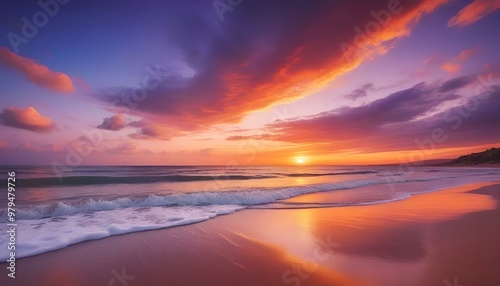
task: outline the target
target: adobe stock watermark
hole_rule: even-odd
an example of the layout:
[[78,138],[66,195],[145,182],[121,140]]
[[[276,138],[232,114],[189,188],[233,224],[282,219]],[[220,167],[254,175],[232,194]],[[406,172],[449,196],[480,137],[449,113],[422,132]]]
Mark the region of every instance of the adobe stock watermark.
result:
[[[83,163],[84,159],[90,155],[101,145],[104,140],[104,134],[103,130],[107,128],[106,124],[113,124],[110,122],[104,122],[103,129],[96,128],[89,130],[83,130],[83,135],[77,139],[65,145],[64,149],[66,152],[64,163],[57,161],[53,161],[51,166],[59,181],[62,183],[64,173],[72,170]],[[112,103],[115,108],[123,107],[130,110],[136,109],[142,101],[146,99],[150,91],[157,87],[169,77],[170,73],[158,64],[156,66],[146,66],[146,73],[139,84],[140,87],[128,89],[127,92],[121,93],[118,97],[114,99]]]
[[19,45],[28,43],[30,39],[34,38],[38,34],[39,30],[44,27],[49,23],[50,19],[54,17],[59,13],[61,6],[68,4],[71,0],[41,0],[37,2],[40,8],[40,9],[32,15],[31,19],[22,16],[21,20],[23,24],[20,33],[8,32],[7,37],[13,50],[17,53],[19,52]]
[[129,285],[129,281],[133,281],[135,278],[135,276],[130,275],[126,273],[126,269],[124,266],[119,273],[116,269],[112,269],[111,272],[112,276],[113,276],[109,281],[107,285],[110,286],[118,286],[120,285],[125,286]]
[[[371,38],[373,39],[382,33],[383,29],[389,25],[395,15],[399,14],[403,11],[404,7],[399,0],[389,0],[385,9],[378,11],[370,10],[370,15],[374,18],[362,27],[358,26],[354,27],[355,36],[352,44],[349,44],[344,41],[339,46],[344,57],[348,60],[352,60],[357,53],[367,48],[363,46],[363,42],[369,43]],[[411,2],[413,0],[407,0]]]
[[[314,248],[312,256],[306,257],[299,263],[292,265],[291,269],[286,270],[282,275],[282,282],[285,284],[291,284],[295,286],[300,286],[303,281],[307,280],[310,276],[312,274],[318,270],[320,262],[326,261],[331,255],[331,249],[338,249],[341,245],[331,241],[331,236],[329,235],[326,241],[320,241],[320,245],[318,245]],[[325,252],[325,248],[329,248],[329,252]]]
[[235,8],[239,6],[244,0],[214,0],[212,3],[213,6],[221,22],[224,20],[224,14],[227,12],[233,12]]

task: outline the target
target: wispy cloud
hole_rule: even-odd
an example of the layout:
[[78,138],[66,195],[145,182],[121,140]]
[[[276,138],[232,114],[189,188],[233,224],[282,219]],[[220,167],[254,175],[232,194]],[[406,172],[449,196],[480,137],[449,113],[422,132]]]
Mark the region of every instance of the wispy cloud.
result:
[[344,97],[349,99],[354,100],[367,96],[368,92],[374,90],[374,86],[372,83],[368,83],[361,86],[361,87],[354,90],[351,93],[344,95]]
[[139,148],[139,147],[136,143],[127,142],[121,144],[117,146],[111,147],[106,148],[105,151],[106,153],[115,154],[130,154],[145,153],[149,153],[147,154],[153,153],[149,150]]
[[20,56],[10,51],[4,47],[0,47],[0,64],[7,66],[21,73],[30,81],[39,86],[52,90],[65,93],[73,92],[75,90],[72,81],[69,76],[63,73],[50,70],[47,66],[42,65],[31,59]]
[[467,49],[462,51],[459,55],[452,59],[447,61],[445,61],[441,64],[441,68],[446,71],[452,74],[455,74],[459,72],[465,62],[466,62],[474,55],[479,51],[479,47],[474,47],[476,48]]
[[472,77],[463,76],[461,77],[453,78],[448,80],[441,84],[441,85],[438,90],[440,92],[451,92],[457,90],[470,84],[476,80]]
[[[281,141],[302,144],[313,144],[318,143],[324,148],[337,151],[346,150],[363,150],[369,152],[391,151],[411,148],[415,143],[416,139],[429,137],[436,128],[448,133],[448,140],[440,147],[448,147],[465,146],[473,144],[481,144],[496,143],[500,141],[500,133],[495,131],[500,122],[500,90],[497,85],[490,88],[494,91],[470,97],[460,97],[461,90],[477,82],[470,77],[459,77],[447,81],[441,84],[430,84],[420,83],[410,88],[393,93],[388,96],[358,107],[346,107],[308,117],[268,124],[263,130],[268,132],[262,135],[236,136],[231,137],[226,140],[238,140],[259,139]],[[446,103],[462,98],[461,105],[446,108]]]
[[129,137],[134,139],[157,140],[169,141],[176,133],[171,129],[162,126],[156,125],[152,125],[150,126],[144,127],[140,129],[136,132],[128,135],[130,136]]
[[500,8],[500,0],[474,0],[473,2],[466,6],[462,9],[454,16],[449,20],[448,25],[450,27],[456,27],[454,26],[462,27],[467,26],[476,22],[498,9]]

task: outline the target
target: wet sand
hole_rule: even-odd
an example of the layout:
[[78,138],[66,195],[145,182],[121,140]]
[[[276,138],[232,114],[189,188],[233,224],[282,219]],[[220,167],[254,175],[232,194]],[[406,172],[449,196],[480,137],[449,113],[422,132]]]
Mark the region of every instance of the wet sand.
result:
[[[375,205],[328,208],[272,210],[250,209],[196,224],[167,229],[134,233],[81,243],[56,251],[18,260],[16,279],[7,278],[6,263],[1,264],[0,285],[131,285],[318,285],[468,285],[500,285],[500,211],[497,206],[500,199],[500,183],[470,185],[414,196],[405,200]],[[301,201],[327,202],[329,193],[319,193],[299,197]]]

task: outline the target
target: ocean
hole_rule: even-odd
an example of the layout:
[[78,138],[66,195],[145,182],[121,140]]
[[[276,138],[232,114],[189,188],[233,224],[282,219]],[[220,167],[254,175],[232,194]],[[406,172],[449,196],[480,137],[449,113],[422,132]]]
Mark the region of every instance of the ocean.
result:
[[[318,208],[377,204],[406,199],[413,195],[471,183],[500,181],[500,168],[403,167],[399,166],[86,166],[76,167],[58,176],[51,167],[29,166],[5,166],[1,168],[3,185],[0,200],[0,259],[5,261],[9,254],[7,248],[9,237],[6,227],[8,220],[7,177],[9,172],[16,172],[15,195],[16,251],[17,259],[63,248],[80,242],[133,232],[166,228],[201,222],[222,215],[229,215],[245,209],[265,209]],[[298,196],[318,192],[330,192],[329,202],[297,201]]]

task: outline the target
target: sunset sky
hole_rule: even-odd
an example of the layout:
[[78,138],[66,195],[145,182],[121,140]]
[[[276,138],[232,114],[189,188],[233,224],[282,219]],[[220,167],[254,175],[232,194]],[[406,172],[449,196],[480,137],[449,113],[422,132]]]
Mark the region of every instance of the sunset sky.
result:
[[102,164],[178,165],[215,164],[249,165],[258,164],[376,164],[447,158],[500,145],[500,0],[470,0],[276,1],[230,0],[170,1],[95,1],[41,0],[46,6],[33,1],[7,0],[0,12],[0,164],[60,164],[68,166]]

